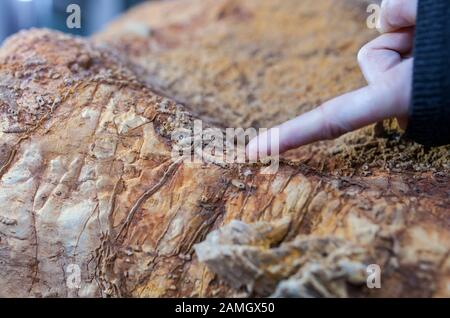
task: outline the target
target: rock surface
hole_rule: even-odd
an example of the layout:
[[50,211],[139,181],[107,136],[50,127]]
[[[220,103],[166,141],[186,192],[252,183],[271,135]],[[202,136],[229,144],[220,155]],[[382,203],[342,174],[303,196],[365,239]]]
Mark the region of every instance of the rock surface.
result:
[[192,110],[222,125],[233,127],[270,127],[309,109],[341,93],[359,87],[363,80],[355,60],[355,55],[360,47],[374,34],[366,26],[364,1],[294,1],[252,0],[248,1],[212,0],[193,0],[189,1],[170,1],[140,6],[120,18],[103,32],[97,35],[96,39],[113,45],[145,69],[144,77],[153,87],[190,106]]
[[[403,139],[393,125],[370,127],[334,141],[318,143],[290,153],[281,161],[279,171],[273,175],[262,174],[261,165],[219,165],[206,158],[202,163],[187,164],[173,159],[171,133],[179,127],[191,131],[194,119],[200,118],[210,126],[269,126],[308,109],[331,96],[364,85],[354,57],[359,46],[373,35],[365,31],[364,10],[348,1],[315,0],[207,1],[190,0],[147,4],[129,13],[93,40],[78,39],[42,29],[21,33],[8,40],[0,51],[0,286],[0,296],[70,297],[103,296],[167,297],[182,296],[336,296],[433,297],[450,295],[450,223],[449,148],[427,149]],[[368,289],[365,284],[366,267],[377,263],[382,269],[382,289]],[[72,272],[67,269],[75,264],[81,271],[81,288],[71,288]]]

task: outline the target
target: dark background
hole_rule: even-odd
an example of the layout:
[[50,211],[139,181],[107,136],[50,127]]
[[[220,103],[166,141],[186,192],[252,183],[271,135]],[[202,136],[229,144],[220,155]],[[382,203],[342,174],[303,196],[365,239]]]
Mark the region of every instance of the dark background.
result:
[[[132,6],[144,1],[145,0],[0,0],[0,43],[8,36],[15,33],[20,30],[35,27],[43,27],[50,28],[78,35],[87,36],[98,31],[113,19]],[[81,9],[81,29],[69,29],[66,25],[66,21],[70,13],[66,13],[66,9],[69,4],[78,4]]]

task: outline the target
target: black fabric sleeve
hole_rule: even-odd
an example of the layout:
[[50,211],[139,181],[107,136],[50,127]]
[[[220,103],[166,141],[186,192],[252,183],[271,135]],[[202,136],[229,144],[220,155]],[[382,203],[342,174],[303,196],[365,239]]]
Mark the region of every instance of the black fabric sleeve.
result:
[[428,146],[437,146],[450,144],[450,0],[419,0],[414,51],[414,63],[412,93],[408,127],[406,132],[406,136],[421,144]]

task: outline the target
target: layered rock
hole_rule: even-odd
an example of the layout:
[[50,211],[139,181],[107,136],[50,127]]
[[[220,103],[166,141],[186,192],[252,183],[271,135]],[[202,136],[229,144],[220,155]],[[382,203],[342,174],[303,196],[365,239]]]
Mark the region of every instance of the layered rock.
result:
[[[330,97],[363,84],[354,56],[358,47],[372,35],[364,29],[363,10],[333,1],[187,1],[147,4],[135,10],[93,40],[77,39],[50,31],[37,30],[21,33],[8,40],[0,51],[0,268],[1,296],[114,296],[156,297],[179,296],[384,296],[448,296],[450,279],[449,156],[448,147],[429,150],[403,139],[398,131],[386,125],[359,131],[334,141],[318,143],[293,152],[284,157],[276,174],[265,175],[260,164],[220,164],[205,157],[201,163],[188,163],[174,158],[172,133],[180,128],[191,132],[195,118],[210,127],[268,126],[308,109]],[[382,289],[367,289],[365,271],[371,263],[381,266]],[[73,288],[73,266],[80,269],[80,288]]]

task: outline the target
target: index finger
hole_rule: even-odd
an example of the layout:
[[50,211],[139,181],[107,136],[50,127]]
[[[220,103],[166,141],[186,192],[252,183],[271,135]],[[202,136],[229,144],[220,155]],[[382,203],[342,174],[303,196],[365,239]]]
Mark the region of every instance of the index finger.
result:
[[392,97],[391,87],[388,85],[380,85],[376,86],[368,86],[347,94],[338,97],[329,101],[315,109],[296,118],[275,127],[278,131],[279,141],[275,148],[275,152],[271,149],[272,142],[268,142],[270,131],[266,132],[251,140],[247,147],[247,155],[251,158],[257,158],[262,154],[272,155],[286,151],[315,141],[335,138],[350,131],[363,127],[367,125],[387,118],[399,116],[404,110],[400,107],[392,107],[400,104],[397,98]]

